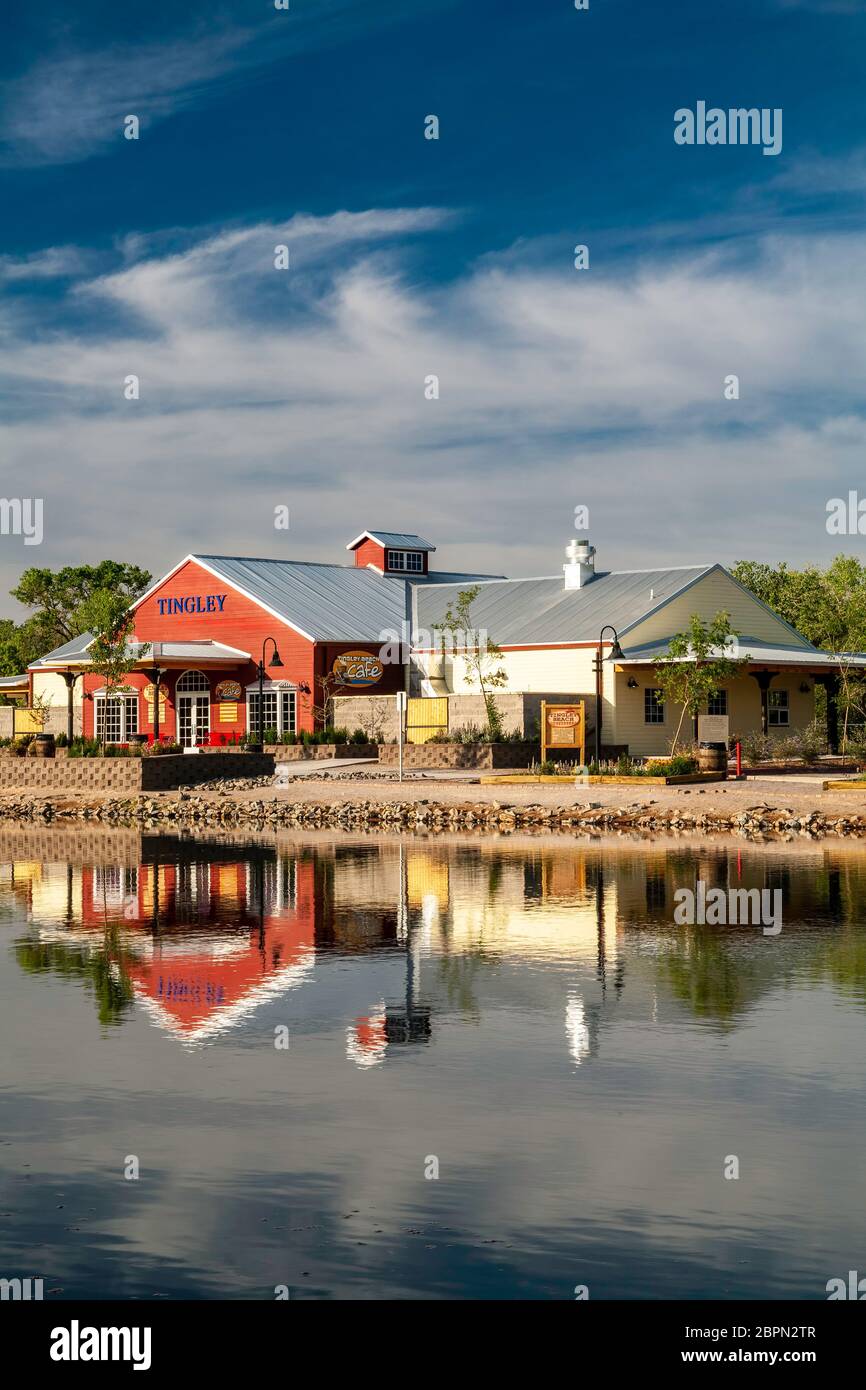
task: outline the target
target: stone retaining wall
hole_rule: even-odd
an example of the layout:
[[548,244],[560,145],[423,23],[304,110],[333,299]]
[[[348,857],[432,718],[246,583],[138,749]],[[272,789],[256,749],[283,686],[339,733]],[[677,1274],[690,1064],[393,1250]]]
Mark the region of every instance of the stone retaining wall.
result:
[[[538,744],[532,743],[479,744],[442,743],[404,744],[404,768],[443,768],[466,769],[520,768],[529,766],[538,756]],[[398,744],[381,744],[379,748],[379,761],[382,766],[395,767],[399,764]]]
[[20,788],[54,792],[59,790],[122,791],[131,794],[141,791],[172,790],[180,786],[199,785],[210,781],[259,777],[274,774],[274,754],[239,753],[225,754],[217,752],[206,756],[199,754],[162,755],[142,758],[44,758],[7,756],[0,758],[0,789]]
[[353,758],[361,758],[376,759],[378,755],[378,746],[361,744],[312,744],[278,745],[266,744],[265,751],[273,756],[277,763],[294,761]]

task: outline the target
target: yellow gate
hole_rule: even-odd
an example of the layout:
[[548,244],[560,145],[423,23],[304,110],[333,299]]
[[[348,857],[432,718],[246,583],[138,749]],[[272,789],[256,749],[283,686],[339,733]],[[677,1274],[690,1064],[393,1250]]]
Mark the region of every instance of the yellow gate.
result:
[[45,722],[43,714],[30,708],[15,706],[13,710],[13,734],[18,735],[28,733],[41,733]]
[[438,733],[448,732],[448,701],[447,697],[410,697],[407,702],[406,740],[411,743],[422,744]]

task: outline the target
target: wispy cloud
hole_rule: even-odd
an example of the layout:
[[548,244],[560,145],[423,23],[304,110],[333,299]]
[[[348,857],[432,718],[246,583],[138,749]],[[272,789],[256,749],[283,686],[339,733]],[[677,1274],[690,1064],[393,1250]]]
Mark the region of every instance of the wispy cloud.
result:
[[76,163],[118,145],[123,139],[124,116],[138,115],[143,131],[185,109],[204,103],[234,71],[275,64],[312,49],[349,42],[361,31],[411,19],[416,14],[451,7],[457,0],[382,0],[372,7],[363,0],[319,0],[313,5],[294,5],[288,15],[263,10],[252,24],[249,5],[240,10],[241,22],[219,25],[210,12],[199,25],[151,44],[118,42],[99,49],[76,47],[70,39],[0,88],[0,163],[10,167]]
[[[447,226],[448,215],[432,209],[374,210],[219,231],[76,282],[48,339],[10,319],[0,329],[0,377],[11,408],[0,441],[5,466],[28,476],[46,499],[46,550],[67,559],[105,549],[107,509],[116,546],[157,568],[192,546],[341,559],[334,539],[370,524],[404,525],[449,542],[441,561],[524,573],[557,571],[576,503],[587,503],[605,564],[626,566],[655,561],[816,554],[827,546],[823,502],[860,479],[866,432],[861,400],[866,357],[866,244],[861,237],[769,237],[750,260],[721,253],[651,257],[612,274],[540,266],[530,257],[489,258],[450,284],[433,287],[414,278],[410,254],[433,254],[428,235]],[[297,528],[287,537],[273,533],[273,507],[287,502]],[[121,384],[129,372],[140,376],[141,400],[125,401]],[[292,270],[273,269],[275,243],[290,245]],[[739,375],[741,400],[724,400],[724,378]],[[440,399],[425,399],[424,382],[433,373],[440,379]]]
[[60,53],[43,57],[26,74],[4,86],[4,115],[0,124],[0,152],[5,163],[32,165],[76,162],[123,140],[123,119],[129,114],[136,114],[145,128],[198,99],[206,85],[231,69],[249,43],[249,35],[237,30],[132,48],[114,47],[98,52]]
[[0,283],[7,283],[74,278],[91,272],[97,265],[98,257],[75,246],[56,246],[22,257],[0,256]]

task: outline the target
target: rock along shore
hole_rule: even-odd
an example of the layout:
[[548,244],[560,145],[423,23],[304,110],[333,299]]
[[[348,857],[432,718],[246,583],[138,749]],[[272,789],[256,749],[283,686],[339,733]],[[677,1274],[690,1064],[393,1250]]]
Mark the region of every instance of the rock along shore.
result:
[[364,796],[332,800],[323,796],[314,800],[275,795],[271,778],[225,784],[205,795],[194,791],[127,797],[35,796],[31,793],[8,793],[0,798],[0,820],[47,824],[84,822],[183,831],[283,828],[408,831],[431,833],[466,830],[499,834],[531,830],[578,832],[629,830],[649,833],[662,831],[727,832],[746,836],[819,837],[827,834],[866,837],[866,816],[841,809],[796,809],[762,803],[689,809],[679,800],[666,805],[648,800],[606,805],[591,801],[552,805],[533,802],[518,805],[494,799],[386,799]]

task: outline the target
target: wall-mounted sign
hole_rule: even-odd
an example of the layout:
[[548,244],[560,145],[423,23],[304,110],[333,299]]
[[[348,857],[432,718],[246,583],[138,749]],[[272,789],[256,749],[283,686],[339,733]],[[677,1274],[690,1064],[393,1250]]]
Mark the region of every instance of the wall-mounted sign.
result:
[[219,723],[236,723],[238,716],[238,705],[234,702],[223,701],[219,705]]
[[542,738],[541,757],[544,762],[547,748],[570,748],[579,754],[579,761],[583,763],[585,736],[585,705],[583,701],[572,704],[559,704],[555,705],[542,702],[541,711]]
[[241,698],[242,690],[240,683],[234,680],[224,680],[217,683],[215,694],[216,700],[238,701]]
[[194,614],[222,612],[227,595],[223,594],[203,595],[163,598],[156,600],[161,615],[182,614]]
[[365,651],[351,651],[340,655],[335,660],[332,667],[333,673],[339,683],[356,687],[369,686],[378,683],[384,672],[382,660],[373,654]]
[[[146,703],[152,704],[154,697],[154,687],[152,683],[147,683],[143,690],[143,695]],[[160,704],[163,706],[168,696],[168,687],[163,683],[161,683],[159,692],[160,700]]]

